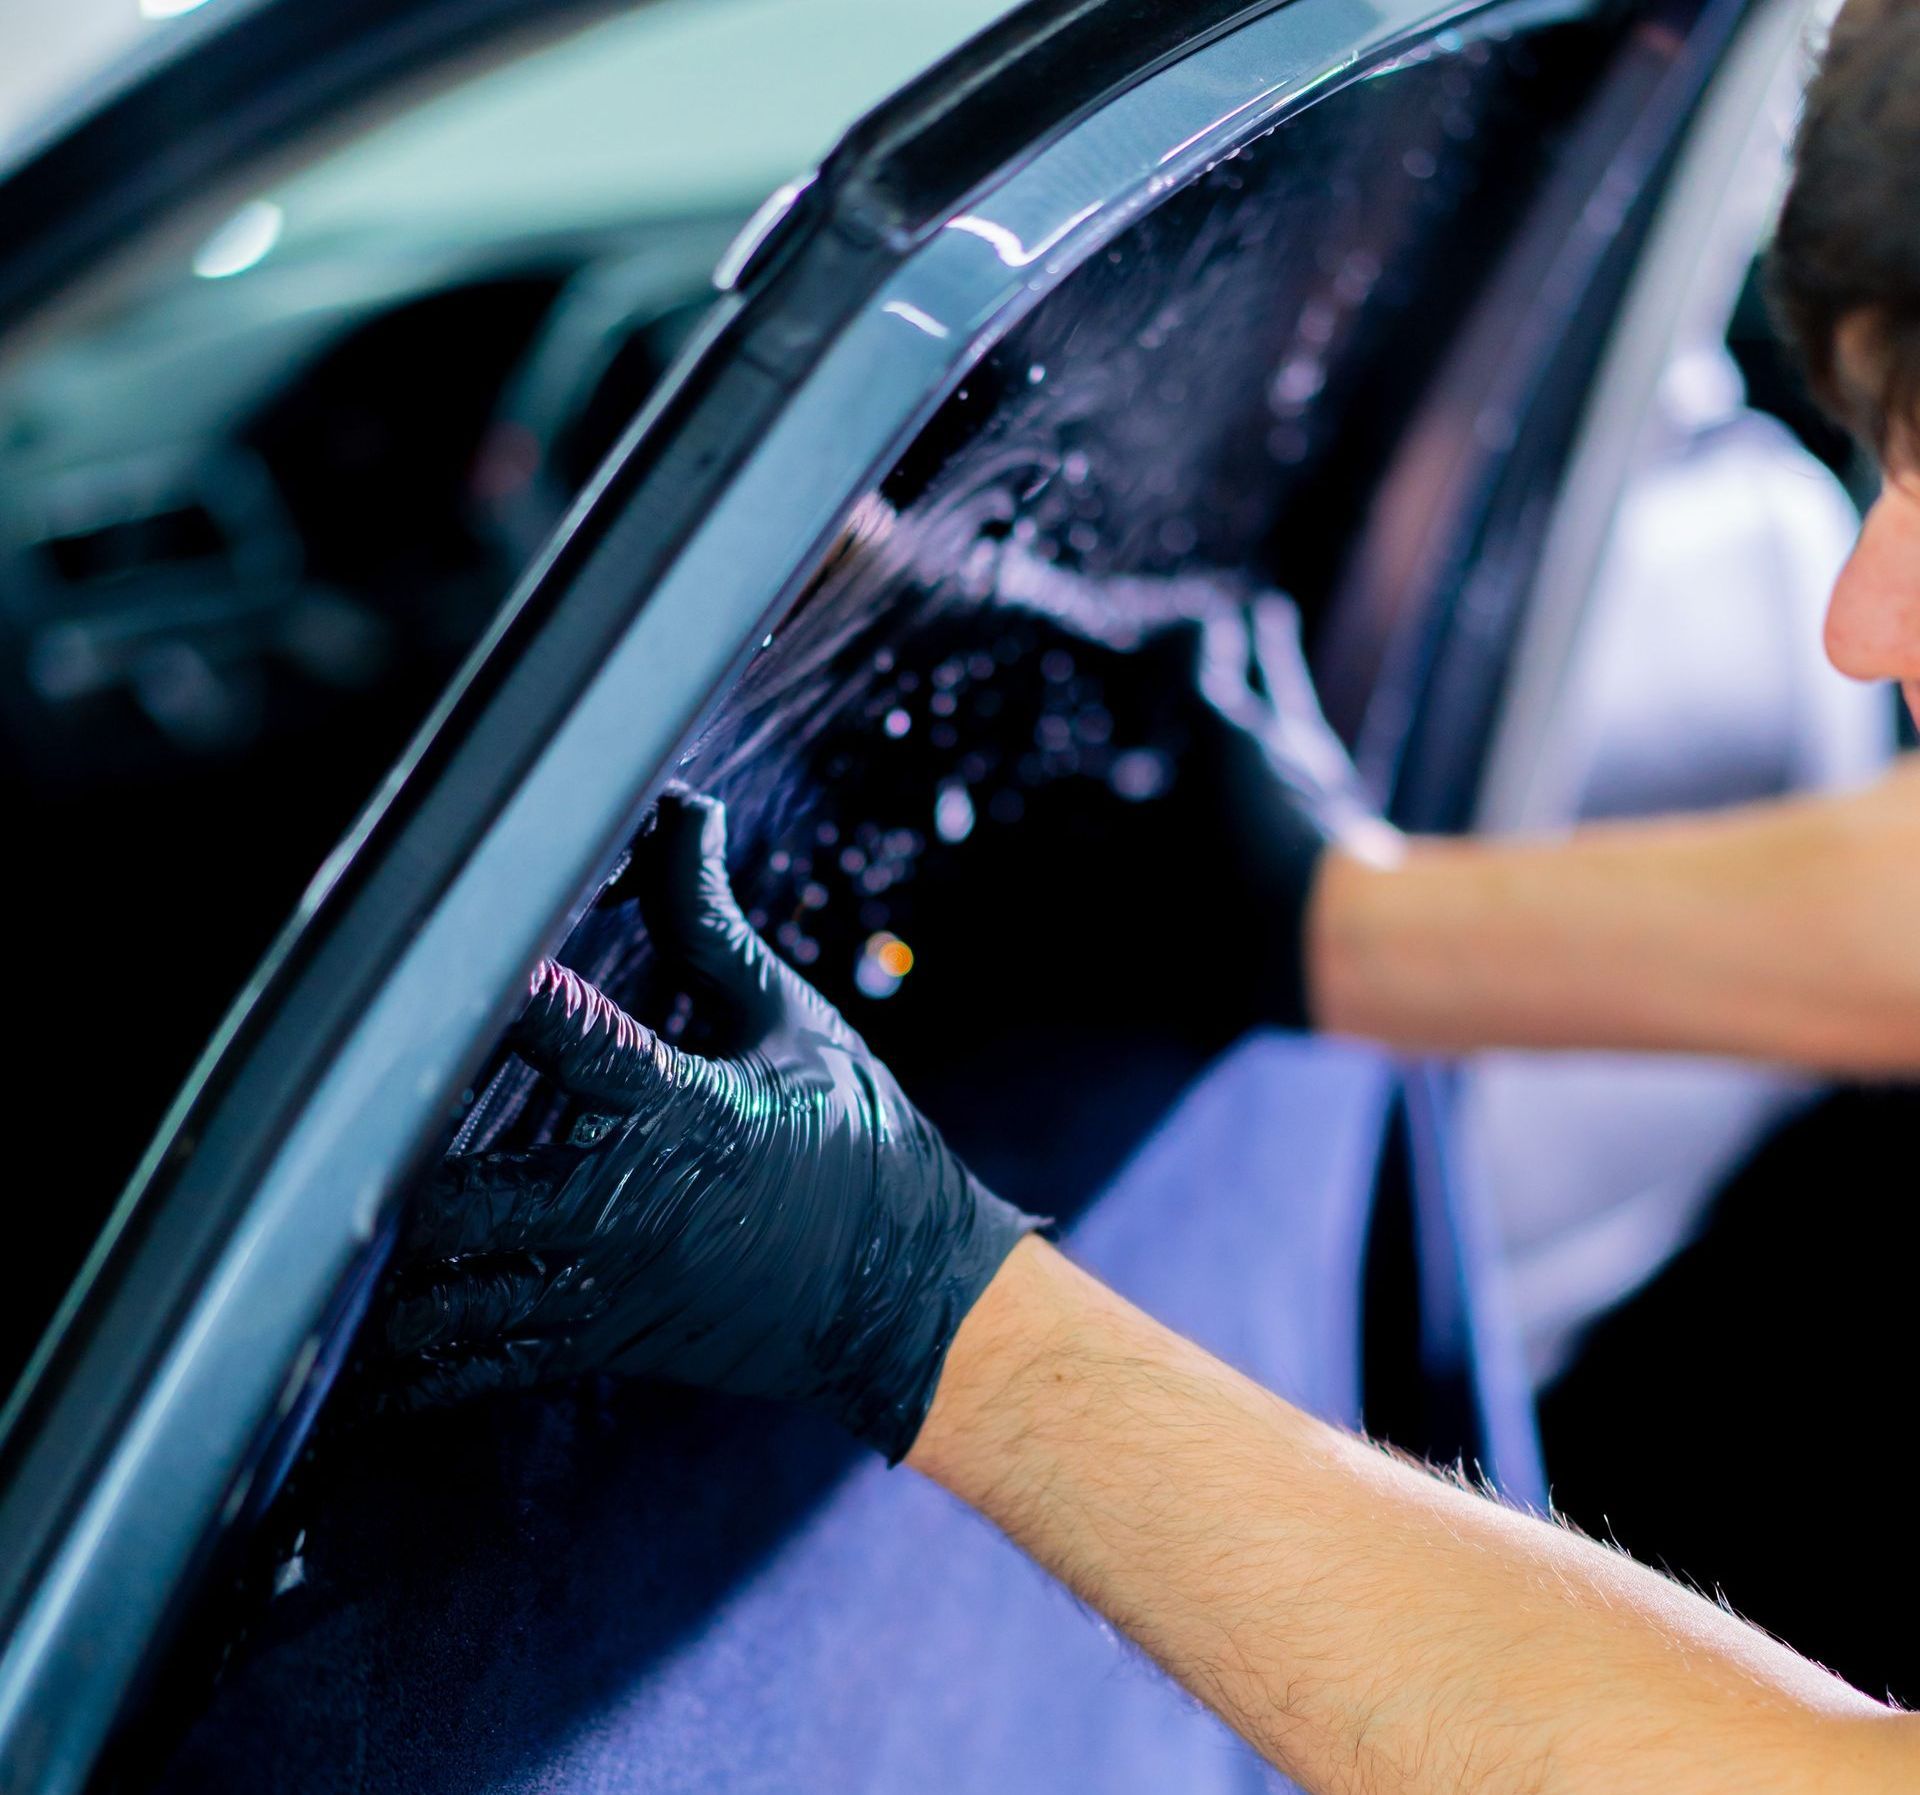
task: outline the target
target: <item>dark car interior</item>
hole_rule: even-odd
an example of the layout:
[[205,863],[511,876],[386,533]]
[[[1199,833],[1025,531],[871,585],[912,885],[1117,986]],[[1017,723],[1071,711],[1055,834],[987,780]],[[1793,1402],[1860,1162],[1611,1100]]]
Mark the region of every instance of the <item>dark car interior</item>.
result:
[[[1459,1236],[1436,1085],[1366,1050],[1277,1035],[1248,1004],[1262,948],[1214,778],[1220,724],[1196,683],[1209,655],[1271,709],[1262,632],[1292,601],[1331,714],[1394,815],[1412,827],[1467,825],[1533,560],[1610,318],[1671,161],[1632,135],[1729,9],[1675,2],[1574,18],[1521,6],[1362,70],[1139,220],[973,367],[884,480],[850,505],[838,544],[675,770],[729,804],[734,879],[756,925],[847,1013],[990,1186],[1061,1221],[1073,1249],[1139,1300],[1307,1406],[1441,1459],[1478,1462],[1523,1501],[1547,1495],[1530,1403],[1464,1315],[1484,1266]],[[46,1226],[50,1269],[75,1264],[224,1009],[539,547],[701,325],[714,265],[760,196],[479,230],[351,232],[340,183],[251,264],[113,304],[0,377],[0,733],[16,825],[60,880],[9,890],[36,1033],[36,1126],[89,1147]],[[409,1421],[376,1415],[378,1351],[356,1350],[242,1555],[218,1566],[101,1777],[121,1790],[512,1789],[1275,1787],[1265,1768],[974,1521],[807,1419],[667,1390],[590,1385]],[[1464,379],[1500,397],[1507,425],[1449,470],[1447,553],[1393,590],[1372,576],[1411,443]],[[699,1044],[703,1019],[660,972],[618,864],[559,955],[669,1035]],[[566,1139],[582,1118],[502,1049],[445,1144],[461,1153]],[[1858,477],[1848,444],[1818,420],[1750,297],[1731,339],[1750,393],[1835,470]],[[1562,291],[1526,275],[1536,243],[1625,175],[1639,183]],[[0,1383],[16,1370],[65,1285],[52,1271],[3,1321]],[[86,1070],[133,1014],[144,1048],[106,1107]]]

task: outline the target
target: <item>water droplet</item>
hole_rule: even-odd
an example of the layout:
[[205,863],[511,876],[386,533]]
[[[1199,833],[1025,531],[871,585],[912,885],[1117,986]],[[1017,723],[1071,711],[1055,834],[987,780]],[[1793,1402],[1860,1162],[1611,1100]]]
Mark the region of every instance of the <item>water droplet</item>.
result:
[[1064,650],[1056,648],[1048,651],[1043,657],[1041,663],[1041,672],[1044,679],[1050,684],[1062,684],[1071,679],[1074,669],[1073,658]]
[[1045,380],[1047,371],[1044,365],[1036,363],[1029,367],[1027,378],[1030,385],[1039,385]]
[[955,843],[963,841],[972,833],[976,821],[974,809],[967,787],[959,781],[948,781],[940,786],[936,798],[934,817],[935,832],[944,842]]
[[1172,770],[1167,756],[1158,750],[1143,748],[1127,751],[1115,757],[1109,775],[1110,787],[1122,798],[1135,803],[1161,796],[1171,784]]
[[905,710],[897,707],[887,713],[883,726],[887,736],[896,740],[904,737],[910,732],[912,725],[911,715]]
[[1326,377],[1325,364],[1316,357],[1297,355],[1285,362],[1275,375],[1271,389],[1271,398],[1274,408],[1283,414],[1297,413],[1305,408],[1323,389]]
[[803,908],[816,909],[824,907],[829,899],[829,894],[825,886],[817,882],[810,882],[802,890],[799,901]]
[[1163,522],[1158,533],[1160,545],[1165,552],[1176,557],[1183,557],[1191,553],[1197,545],[1198,533],[1192,522],[1184,517],[1174,517]]

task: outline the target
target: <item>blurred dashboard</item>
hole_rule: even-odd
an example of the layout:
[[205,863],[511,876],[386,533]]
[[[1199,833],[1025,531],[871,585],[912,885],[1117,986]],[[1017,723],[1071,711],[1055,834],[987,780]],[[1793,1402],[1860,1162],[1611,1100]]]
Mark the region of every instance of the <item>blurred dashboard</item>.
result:
[[36,783],[126,779],[148,760],[238,750],[418,664],[442,674],[470,645],[507,586],[697,324],[711,295],[710,270],[743,219],[731,211],[503,243],[362,246],[270,262],[243,280],[204,279],[91,322],[0,384],[0,715],[14,763]]

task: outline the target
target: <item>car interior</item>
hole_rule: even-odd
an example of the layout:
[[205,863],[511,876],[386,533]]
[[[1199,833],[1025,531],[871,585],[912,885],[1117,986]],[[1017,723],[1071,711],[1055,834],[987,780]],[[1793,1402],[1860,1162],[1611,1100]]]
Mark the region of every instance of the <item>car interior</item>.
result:
[[[1892,706],[1801,668],[1866,476],[1801,390],[1767,325],[1753,276],[1785,137],[1776,101],[1750,131],[1702,297],[1641,416],[1549,730],[1515,737],[1513,696],[1596,384],[1693,124],[1747,9],[1701,0],[1591,7],[1520,0],[1343,71],[1277,126],[1144,212],[973,363],[884,475],[850,494],[836,542],[670,770],[728,803],[733,878],[754,924],[841,1008],[990,1187],[1057,1220],[1070,1249],[1133,1298],[1304,1406],[1547,1501],[1535,1395],[1578,1360],[1587,1327],[1685,1242],[1728,1175],[1808,1092],[1755,1072],[1509,1055],[1448,1069],[1271,1030],[1253,1006],[1264,941],[1225,817],[1214,681],[1284,728],[1274,646],[1297,618],[1325,707],[1379,801],[1409,828],[1544,827],[1865,779],[1895,750]],[[768,194],[807,170],[854,117],[1005,9],[997,4],[662,0],[413,95],[241,203],[193,252],[84,295],[0,367],[0,742],[16,815],[59,881],[11,890],[36,1033],[39,1126],[88,1145],[47,1224],[46,1276],[3,1321],[3,1391],[224,1011],[523,573],[703,333],[717,265]],[[672,1390],[593,1383],[421,1418],[380,1414],[378,1342],[343,1338],[331,1396],[284,1436],[246,1544],[215,1561],[99,1775],[111,1789],[511,1790],[1285,1786],[981,1523],[808,1418]],[[556,953],[646,1021],[697,1047],[705,1019],[658,965],[618,859]],[[474,1082],[442,1145],[460,1154],[572,1139],[588,1119],[502,1046]],[[1762,628],[1730,580],[1683,657],[1661,660],[1661,580],[1746,564],[1773,580]],[[1713,481],[1778,493],[1674,566],[1675,524]],[[143,1038],[105,1107],[87,1067],[129,1014]]]

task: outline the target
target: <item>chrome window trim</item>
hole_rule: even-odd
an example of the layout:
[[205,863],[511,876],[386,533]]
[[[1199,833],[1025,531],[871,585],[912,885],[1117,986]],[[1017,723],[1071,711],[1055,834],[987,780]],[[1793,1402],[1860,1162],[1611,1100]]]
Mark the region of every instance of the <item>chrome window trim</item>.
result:
[[[62,1533],[0,1654],[0,1752],[10,1787],[55,1793],[78,1789],[215,1517],[245,1504],[248,1452],[264,1424],[299,1398],[331,1299],[372,1237],[386,1201],[497,1029],[511,993],[667,771],[704,705],[823,554],[849,503],[879,477],[970,366],[1069,272],[1165,196],[1373,58],[1481,13],[1524,22],[1586,13],[1583,0],[1292,0],[1209,39],[1073,125],[928,235],[833,344],[673,560],[583,694],[505,803],[300,1111],[167,1346],[108,1462]],[[629,504],[591,559],[605,567],[653,526]],[[590,491],[556,541],[594,502]]]

